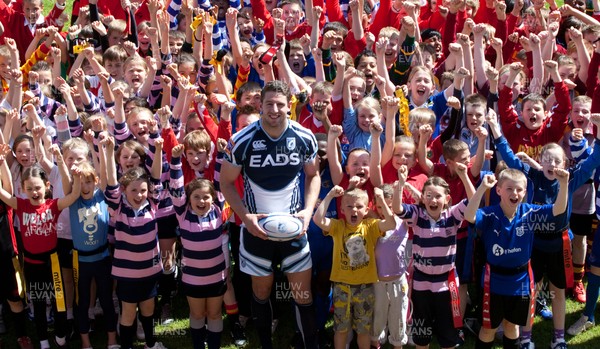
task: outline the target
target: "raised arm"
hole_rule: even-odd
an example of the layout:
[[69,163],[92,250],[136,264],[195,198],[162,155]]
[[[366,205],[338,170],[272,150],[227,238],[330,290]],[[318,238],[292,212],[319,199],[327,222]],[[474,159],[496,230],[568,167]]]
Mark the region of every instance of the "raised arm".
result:
[[329,128],[327,146],[328,162],[331,176],[333,184],[336,185],[340,184],[343,178],[343,171],[337,148],[338,139],[342,135],[343,131],[342,127],[338,125],[333,125]]
[[57,204],[59,210],[64,210],[70,206],[80,197],[81,193],[81,179],[82,175],[80,169],[76,167],[72,169],[73,175],[73,184],[72,189],[69,194],[68,194],[62,198],[59,198]]
[[432,161],[427,158],[427,143],[433,133],[433,131],[430,125],[426,124],[427,125],[422,125],[419,129],[419,134],[420,134],[418,147],[417,152],[418,158],[418,162],[424,172],[430,176],[433,174],[434,165]]
[[331,225],[331,219],[326,216],[326,211],[330,204],[333,199],[342,196],[344,192],[343,188],[337,185],[335,185],[327,194],[318,207],[313,217],[314,223],[325,232],[329,232]]
[[497,181],[493,174],[489,174],[484,177],[480,185],[477,190],[469,201],[467,206],[465,210],[464,219],[470,223],[475,223],[476,214],[479,207],[482,199],[486,191],[494,187]]
[[559,191],[555,202],[552,211],[554,216],[558,216],[562,214],[566,211],[568,203],[568,192],[569,172],[564,169],[555,168],[554,173],[557,178],[559,182]]
[[370,127],[371,139],[373,140],[371,146],[370,169],[370,180],[374,187],[379,187],[383,184],[383,180],[381,168],[381,142],[379,141],[383,128],[380,123],[371,123]]
[[404,214],[404,209],[402,205],[403,197],[403,192],[406,181],[408,174],[408,170],[406,165],[401,165],[398,170],[398,180],[397,185],[394,186],[394,192],[392,202],[392,210],[395,214],[400,215]]

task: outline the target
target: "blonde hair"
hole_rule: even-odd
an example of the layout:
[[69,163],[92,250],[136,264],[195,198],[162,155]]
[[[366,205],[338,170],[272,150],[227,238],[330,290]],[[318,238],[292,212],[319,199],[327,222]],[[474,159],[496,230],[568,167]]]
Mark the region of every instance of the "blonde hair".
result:
[[370,97],[365,97],[362,99],[356,102],[355,106],[354,104],[354,109],[355,109],[357,114],[358,114],[360,109],[366,108],[370,110],[375,110],[377,114],[381,114],[381,106],[378,100],[374,98],[369,96]]
[[389,26],[381,29],[379,33],[378,38],[399,39],[400,35],[400,34],[399,30],[393,27]]
[[498,174],[498,181],[497,185],[500,186],[507,180],[511,180],[517,182],[523,182],[526,187],[527,183],[527,179],[524,173],[519,170],[511,168],[507,168],[503,170]]
[[435,113],[431,110],[427,108],[415,108],[409,112],[409,129],[411,133],[418,133],[417,125],[429,124],[433,128],[435,127],[436,119]]

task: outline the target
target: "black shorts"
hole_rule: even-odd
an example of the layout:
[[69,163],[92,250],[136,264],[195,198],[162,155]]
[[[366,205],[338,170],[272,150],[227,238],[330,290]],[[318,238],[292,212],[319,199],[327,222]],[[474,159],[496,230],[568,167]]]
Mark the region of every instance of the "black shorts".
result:
[[459,279],[460,285],[467,284],[473,281],[468,276],[467,270],[465,270],[465,263],[466,253],[468,238],[463,238],[461,239],[457,239],[456,244],[456,249],[455,266]]
[[157,223],[158,237],[160,239],[173,239],[177,237],[177,229],[179,225],[177,219],[175,214],[157,219]]
[[594,233],[592,229],[592,224],[596,214],[580,214],[572,213],[570,220],[570,228],[574,235],[590,237]]
[[557,252],[545,252],[534,248],[532,252],[531,261],[532,270],[534,275],[534,279],[536,283],[540,282],[544,277],[545,274],[549,281],[555,286],[560,289],[566,289],[566,281],[564,261],[562,250]]
[[2,282],[0,282],[0,303],[4,303],[4,300],[8,300],[14,302],[20,301],[21,297],[19,295],[15,272],[13,264],[13,258],[9,252],[2,252],[0,255],[0,269],[2,272]]
[[124,302],[136,304],[149,299],[157,297],[157,283],[159,275],[149,280],[117,280],[116,294],[119,300]]
[[490,315],[491,327],[494,329],[500,326],[500,325],[504,319],[514,324],[521,326],[526,326],[529,318],[530,296],[508,296],[491,293],[490,298]]
[[415,344],[419,346],[426,346],[430,344],[433,335],[435,335],[440,347],[447,348],[456,346],[459,342],[458,333],[454,326],[451,305],[451,300],[450,291],[438,292],[412,290],[411,295],[412,309],[412,324],[410,333]]
[[58,237],[57,246],[56,250],[59,258],[61,268],[66,269],[72,269],[73,265],[72,257],[73,255],[73,241],[69,239],[59,238]]
[[205,298],[218,297],[224,295],[227,289],[226,281],[223,281],[212,284],[206,285],[191,285],[184,283],[180,284],[182,285],[183,292],[187,297],[198,298]]
[[279,264],[281,265],[281,271],[285,273],[294,273],[304,271],[310,269],[312,265],[309,246],[306,234],[300,238],[287,241],[278,241],[264,240],[254,236],[243,227],[241,230],[240,253],[240,267],[241,271],[247,274],[255,276],[267,276],[273,274],[273,267]]

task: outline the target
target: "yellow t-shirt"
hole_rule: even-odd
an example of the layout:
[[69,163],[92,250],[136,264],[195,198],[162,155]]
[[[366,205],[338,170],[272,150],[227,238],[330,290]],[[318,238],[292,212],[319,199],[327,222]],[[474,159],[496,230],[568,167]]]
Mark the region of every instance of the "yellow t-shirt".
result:
[[344,283],[352,285],[368,284],[378,282],[375,255],[375,247],[378,239],[381,234],[378,225],[381,220],[370,218],[364,220],[358,225],[353,227],[342,220],[332,219],[330,231],[323,234],[332,236],[333,240],[333,265],[330,278],[331,281]]

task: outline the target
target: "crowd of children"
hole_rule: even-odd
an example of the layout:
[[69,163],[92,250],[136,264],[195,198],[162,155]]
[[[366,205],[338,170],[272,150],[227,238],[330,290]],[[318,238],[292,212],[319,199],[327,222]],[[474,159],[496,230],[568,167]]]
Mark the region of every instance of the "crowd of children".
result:
[[[533,320],[536,313],[553,320],[552,349],[567,349],[566,332],[573,337],[595,326],[594,314],[600,291],[600,243],[592,244],[597,224],[597,169],[600,157],[600,0],[566,2],[559,7],[555,0],[339,0],[74,0],[72,13],[65,13],[66,0],[58,0],[47,10],[42,0],[0,0],[0,274],[0,297],[20,348],[67,348],[77,332],[83,349],[90,348],[96,306],[102,310],[108,349],[132,349],[136,335],[151,349],[165,349],[154,333],[154,325],[173,323],[172,304],[176,292],[186,297],[189,308],[189,347],[220,348],[224,308],[234,345],[248,345],[244,328],[253,320],[262,348],[270,348],[277,315],[270,302],[275,267],[279,266],[292,285],[298,347],[343,349],[353,340],[360,349],[413,345],[426,349],[434,338],[443,349],[465,344],[464,332],[473,331],[478,349],[491,348],[497,335],[505,348],[534,349]],[[283,210],[304,220],[303,234],[290,242],[269,241],[257,222],[263,215]],[[570,296],[586,307],[577,322],[566,325],[566,298]],[[36,343],[26,329],[27,307],[32,309]],[[54,335],[48,336],[47,304],[52,305]],[[326,322],[332,313],[334,335],[327,335]]]

